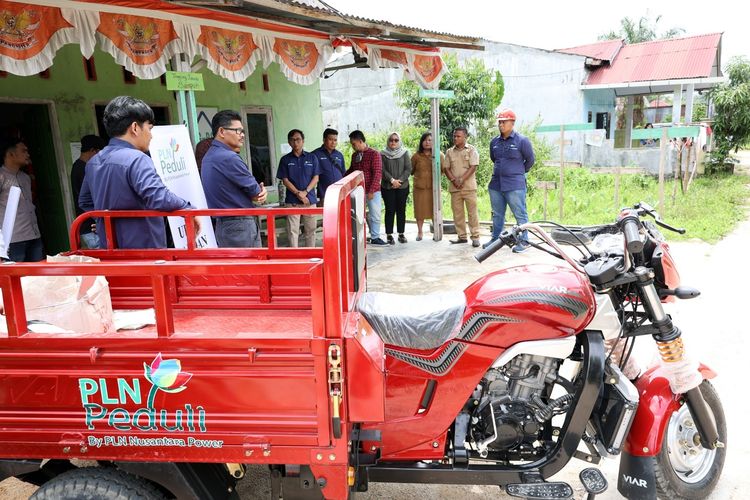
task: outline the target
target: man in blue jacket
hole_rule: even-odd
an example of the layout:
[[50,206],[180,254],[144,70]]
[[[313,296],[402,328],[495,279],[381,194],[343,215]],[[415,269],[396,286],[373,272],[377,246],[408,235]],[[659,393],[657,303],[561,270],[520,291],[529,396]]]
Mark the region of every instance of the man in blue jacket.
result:
[[[239,113],[231,110],[222,110],[212,118],[212,130],[214,138],[208,150],[202,160],[201,179],[209,208],[214,209],[249,208],[255,207],[254,202],[261,204],[266,200],[267,192],[263,184],[256,181],[248,166],[238,154],[244,142],[245,134]],[[229,216],[216,218],[216,239],[219,247],[261,247],[261,240],[255,217],[251,216]]]
[[[171,192],[162,182],[151,159],[147,154],[152,137],[151,130],[154,125],[154,112],[144,101],[128,96],[118,96],[107,104],[103,117],[104,127],[111,138],[108,145],[87,162],[86,172],[77,204],[85,211],[98,210],[147,210],[170,211],[193,208],[190,203]],[[115,248],[125,249],[166,248],[166,235],[163,217],[146,217],[142,218],[113,218],[116,241]],[[104,225],[99,219],[97,225],[101,249],[107,246]],[[200,228],[199,219],[193,219],[197,234]]]
[[[500,135],[493,138],[490,144],[490,157],[494,165],[492,177],[488,187],[493,215],[493,222],[492,239],[483,245],[483,249],[496,240],[503,231],[506,209],[509,205],[518,225],[529,222],[526,207],[526,174],[534,164],[535,158],[532,146],[529,139],[513,130],[516,118],[515,113],[509,109],[503,109],[497,116]],[[512,248],[514,253],[520,253],[529,249],[527,232],[524,231],[520,242]]]
[[331,128],[326,128],[323,134],[323,144],[312,152],[318,159],[320,170],[319,180],[317,188],[318,194],[318,205],[322,206],[326,191],[329,186],[342,178],[346,170],[344,158],[343,154],[336,149],[338,138],[338,131]]

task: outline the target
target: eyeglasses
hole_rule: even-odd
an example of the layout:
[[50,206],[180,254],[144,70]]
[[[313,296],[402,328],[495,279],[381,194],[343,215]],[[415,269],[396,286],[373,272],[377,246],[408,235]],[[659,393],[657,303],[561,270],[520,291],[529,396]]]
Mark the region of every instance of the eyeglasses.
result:
[[244,135],[245,133],[244,129],[242,128],[235,128],[221,127],[225,129],[225,130],[229,130],[233,131],[239,135]]
[[399,142],[399,139],[393,138],[392,138],[387,141],[391,142]]

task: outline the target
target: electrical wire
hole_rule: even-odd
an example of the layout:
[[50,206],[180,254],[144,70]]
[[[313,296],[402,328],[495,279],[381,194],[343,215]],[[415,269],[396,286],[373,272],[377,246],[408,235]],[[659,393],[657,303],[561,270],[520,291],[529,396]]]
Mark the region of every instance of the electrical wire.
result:
[[[595,255],[582,240],[569,228],[553,221],[542,220],[538,221],[534,221],[535,224],[549,224],[557,227],[566,231],[578,241],[588,252],[590,257],[591,256]],[[585,259],[587,256],[577,245],[573,245],[582,255]]]

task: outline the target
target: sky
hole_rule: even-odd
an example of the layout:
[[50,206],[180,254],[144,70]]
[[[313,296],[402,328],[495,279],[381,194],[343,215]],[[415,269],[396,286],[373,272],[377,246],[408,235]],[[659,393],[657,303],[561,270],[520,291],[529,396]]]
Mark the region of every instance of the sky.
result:
[[742,55],[750,57],[750,3],[745,0],[721,0],[703,1],[685,0],[673,3],[638,0],[628,0],[619,4],[605,0],[554,1],[524,0],[516,2],[501,2],[497,0],[472,1],[420,0],[325,0],[327,4],[344,13],[452,34],[476,36],[494,41],[547,49],[565,48],[595,42],[600,34],[619,29],[621,19],[626,16],[637,21],[644,15],[653,19],[661,15],[656,32],[661,33],[671,28],[683,28],[686,36],[722,32],[722,69],[732,56]]

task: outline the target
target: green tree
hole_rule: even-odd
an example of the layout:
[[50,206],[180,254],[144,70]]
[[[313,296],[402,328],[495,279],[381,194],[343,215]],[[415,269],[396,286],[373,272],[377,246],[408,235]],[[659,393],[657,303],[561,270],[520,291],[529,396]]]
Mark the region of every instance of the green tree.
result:
[[744,56],[731,58],[726,70],[728,81],[711,90],[709,95],[714,104],[714,146],[706,167],[709,172],[717,172],[730,170],[732,162],[731,153],[736,152],[750,141],[750,61]]
[[[455,99],[440,99],[440,124],[442,145],[449,144],[453,127],[474,125],[478,128],[486,127],[488,122],[493,118],[495,110],[502,100],[504,89],[502,77],[499,72],[488,70],[481,59],[470,59],[465,61],[463,65],[459,64],[455,55],[447,54],[443,57],[448,69],[440,83],[440,89],[454,90]],[[408,112],[412,124],[424,128],[430,128],[430,99],[419,97],[419,85],[410,80],[403,80],[397,85],[396,96],[400,106]]]
[[658,39],[666,39],[673,38],[682,34],[686,31],[682,28],[671,28],[667,30],[660,35],[657,34],[657,27],[663,16],[659,15],[652,19],[648,14],[646,16],[642,16],[637,20],[625,16],[620,22],[620,28],[618,31],[612,30],[609,32],[599,36],[599,40],[624,39],[626,44],[632,44],[650,41]]

